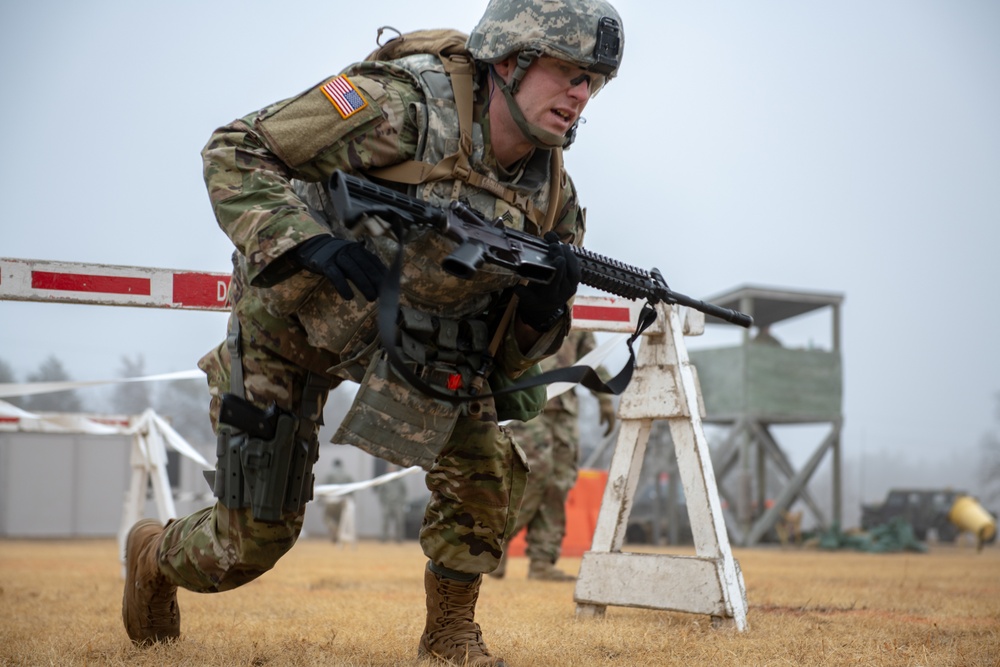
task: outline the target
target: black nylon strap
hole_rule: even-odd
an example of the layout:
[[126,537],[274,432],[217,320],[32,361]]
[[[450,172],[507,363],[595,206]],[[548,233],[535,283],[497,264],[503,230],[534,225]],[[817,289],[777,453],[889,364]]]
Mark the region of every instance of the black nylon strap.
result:
[[[619,395],[626,389],[632,377],[636,361],[633,345],[638,338],[656,319],[656,310],[647,302],[642,309],[638,318],[636,330],[627,341],[629,360],[616,376],[605,383],[592,367],[576,366],[554,369],[515,383],[494,393],[467,396],[443,392],[430,385],[410,370],[398,352],[396,344],[399,306],[401,272],[403,260],[403,243],[399,240],[399,249],[380,288],[378,318],[380,342],[394,371],[416,389],[428,396],[454,404],[469,403],[491,397],[509,394],[541,385],[563,382],[582,385],[589,390],[599,393]],[[404,239],[402,226],[394,220],[394,232],[397,239]]]

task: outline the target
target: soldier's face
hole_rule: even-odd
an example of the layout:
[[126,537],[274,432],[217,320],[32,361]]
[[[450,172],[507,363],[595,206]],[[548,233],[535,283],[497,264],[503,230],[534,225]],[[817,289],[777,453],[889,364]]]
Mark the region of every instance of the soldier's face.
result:
[[578,120],[591,96],[603,83],[603,78],[570,63],[543,55],[528,68],[515,97],[528,122],[558,135],[565,135]]

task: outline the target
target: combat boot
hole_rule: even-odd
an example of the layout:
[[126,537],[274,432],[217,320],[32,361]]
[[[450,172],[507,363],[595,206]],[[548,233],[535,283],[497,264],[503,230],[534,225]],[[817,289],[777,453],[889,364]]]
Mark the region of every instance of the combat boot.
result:
[[473,619],[482,576],[468,583],[439,576],[427,568],[425,572],[425,583],[427,614],[425,629],[419,643],[418,658],[436,658],[452,665],[483,667],[507,667],[502,659],[492,655],[483,641],[480,627]]
[[152,519],[145,519],[138,522],[132,527],[128,535],[125,548],[125,560],[126,578],[123,596],[122,615],[127,634],[134,643],[140,645],[166,641],[178,637],[180,633],[180,614],[177,602],[176,587],[160,572],[158,558],[159,548],[164,535],[164,526]]
[[538,560],[532,560],[529,566],[528,575],[529,579],[564,582],[575,581],[576,577],[566,573],[559,569],[552,563],[548,561]]
[[507,551],[505,550],[499,561],[497,568],[488,574],[494,578],[500,579],[504,578],[506,572],[507,560]]

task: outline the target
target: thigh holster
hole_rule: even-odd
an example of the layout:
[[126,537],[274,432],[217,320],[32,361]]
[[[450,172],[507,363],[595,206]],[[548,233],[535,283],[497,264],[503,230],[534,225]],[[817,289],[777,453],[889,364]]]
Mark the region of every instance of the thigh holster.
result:
[[255,520],[267,522],[282,522],[285,515],[301,513],[306,503],[313,498],[313,468],[319,454],[316,426],[322,423],[322,401],[330,387],[328,379],[311,373],[307,376],[300,402],[300,416],[273,405],[264,410],[248,402],[244,397],[239,321],[233,318],[228,342],[231,358],[231,393],[223,394],[221,400],[217,441],[217,460],[215,474],[205,473],[214,494],[225,507],[235,509],[250,507]]
[[283,514],[299,513],[312,496],[313,479],[312,468],[318,457],[318,443],[315,437],[300,437],[300,420],[290,413],[277,411],[272,434],[267,438],[225,424],[219,429],[217,449],[217,466],[213,492],[223,505],[229,508],[250,508],[256,521],[281,522]]

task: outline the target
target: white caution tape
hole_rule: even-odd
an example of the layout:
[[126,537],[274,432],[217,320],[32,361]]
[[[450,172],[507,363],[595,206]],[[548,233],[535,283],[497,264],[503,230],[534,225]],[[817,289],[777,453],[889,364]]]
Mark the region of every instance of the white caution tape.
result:
[[129,432],[148,432],[151,428],[156,428],[169,446],[183,456],[207,468],[214,467],[178,433],[174,430],[170,424],[151,409],[147,409],[136,424],[131,428]]
[[0,384],[0,398],[24,396],[70,390],[86,387],[111,384],[198,379],[206,377],[201,370],[193,370],[141,377],[91,381],[40,382],[36,383],[14,383]]
[[314,487],[314,495],[320,497],[335,497],[361,490],[378,486],[392,480],[400,478],[423,470],[420,466],[414,466],[409,468],[384,474],[366,481],[341,484],[328,484],[318,485]]
[[[378,486],[392,480],[415,473],[421,470],[420,466],[416,466],[402,470],[385,474],[369,480],[345,484],[333,484],[315,485],[314,494],[318,499],[339,497],[364,489]],[[175,499],[179,501],[190,501],[215,502],[216,498],[212,492],[187,492],[181,491],[174,494]]]

